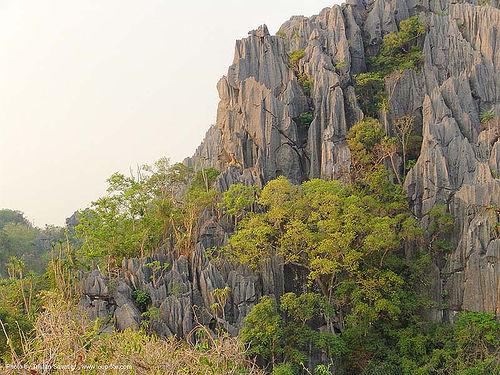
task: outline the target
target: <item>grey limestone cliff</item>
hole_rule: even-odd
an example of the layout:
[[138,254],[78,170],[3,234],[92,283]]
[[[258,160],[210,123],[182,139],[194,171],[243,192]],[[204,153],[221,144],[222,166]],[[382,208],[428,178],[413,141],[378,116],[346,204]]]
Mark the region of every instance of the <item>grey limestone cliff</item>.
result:
[[[500,241],[497,226],[500,214],[500,128],[497,122],[488,127],[481,126],[480,114],[487,110],[500,116],[500,11],[493,0],[487,5],[479,6],[473,2],[438,0],[351,0],[344,4],[332,6],[311,17],[295,16],[283,24],[277,35],[271,35],[264,25],[236,43],[234,61],[217,85],[220,98],[216,124],[210,128],[203,143],[185,163],[195,168],[211,166],[221,170],[215,187],[224,192],[232,183],[263,184],[281,174],[296,183],[312,178],[339,178],[350,171],[350,154],[345,137],[349,128],[365,116],[356,101],[354,76],[366,70],[365,58],[378,54],[384,34],[398,30],[400,21],[416,14],[427,26],[423,41],[424,64],[420,71],[408,70],[394,73],[386,79],[387,110],[379,115],[389,132],[396,118],[408,114],[415,115],[417,130],[423,139],[419,159],[409,172],[404,185],[413,211],[423,227],[427,228],[429,211],[437,204],[445,205],[455,218],[454,249],[441,265],[433,264],[431,292],[437,304],[430,314],[434,320],[452,319],[456,311],[491,311],[500,317]],[[100,274],[92,273],[86,282],[83,301],[98,315],[106,308],[114,315],[118,328],[136,326],[141,318],[130,297],[131,289],[149,290],[153,305],[160,309],[160,315],[154,322],[163,335],[186,335],[198,319],[207,322],[213,318],[207,309],[214,301],[212,290],[228,285],[232,291],[226,306],[226,329],[237,333],[243,318],[263,294],[278,295],[293,288],[289,271],[277,258],[254,273],[242,265],[213,263],[205,256],[205,248],[224,244],[233,228],[207,211],[200,221],[198,239],[193,255],[189,259],[168,248],[153,258],[170,266],[155,277],[154,284],[145,264],[152,259],[134,259],[123,262],[123,277],[112,293],[107,290]],[[289,55],[303,49],[303,56],[294,67],[290,66]],[[306,90],[300,80],[302,76],[310,77],[310,90]],[[306,112],[312,117],[310,124],[301,123],[300,116]],[[97,288],[104,294],[96,300]],[[193,306],[205,308],[197,313]]]

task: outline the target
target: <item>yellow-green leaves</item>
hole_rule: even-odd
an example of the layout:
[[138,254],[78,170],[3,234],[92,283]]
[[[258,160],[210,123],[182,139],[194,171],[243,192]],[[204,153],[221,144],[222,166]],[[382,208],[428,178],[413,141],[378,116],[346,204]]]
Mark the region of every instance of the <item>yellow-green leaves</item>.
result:
[[305,50],[301,49],[295,51],[290,54],[289,63],[293,70],[298,71],[299,67],[299,62],[305,55]]
[[243,220],[240,224],[239,229],[229,240],[229,248],[230,252],[236,259],[242,263],[249,264],[252,268],[256,268],[258,264],[265,261],[275,254],[276,245],[274,240],[277,234],[276,229],[268,222],[261,219],[261,215],[253,214]]

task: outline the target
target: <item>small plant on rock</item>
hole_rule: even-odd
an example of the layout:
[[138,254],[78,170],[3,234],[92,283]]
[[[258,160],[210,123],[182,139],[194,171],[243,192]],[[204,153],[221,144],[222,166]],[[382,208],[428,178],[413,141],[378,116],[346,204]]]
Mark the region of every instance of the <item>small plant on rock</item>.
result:
[[222,316],[225,321],[225,306],[231,290],[232,289],[227,286],[224,288],[218,288],[213,290],[213,293],[218,302],[219,307],[220,305],[220,309],[222,312]]
[[151,302],[151,297],[149,293],[149,292],[141,290],[135,290],[132,292],[132,296],[138,308],[143,312],[145,312],[148,306]]
[[302,88],[304,93],[306,96],[310,96],[312,89],[312,80],[305,74],[299,74],[298,81],[298,82]]
[[299,62],[305,55],[305,50],[301,49],[295,51],[290,54],[289,63],[293,70],[297,71],[299,70]]

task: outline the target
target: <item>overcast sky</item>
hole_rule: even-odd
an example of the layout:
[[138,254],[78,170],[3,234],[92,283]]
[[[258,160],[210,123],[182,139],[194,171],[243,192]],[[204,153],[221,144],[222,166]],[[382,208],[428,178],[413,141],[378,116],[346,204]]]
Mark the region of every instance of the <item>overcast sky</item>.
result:
[[21,210],[38,226],[49,224],[63,225],[64,219],[105,193],[107,178],[115,171],[127,172],[130,166],[153,162],[164,155],[176,162],[193,153],[208,128],[215,120],[218,98],[216,84],[232,62],[235,40],[246,37],[248,31],[265,22],[273,34],[292,15],[311,15],[340,1],[310,0],[196,1],[148,0],[0,0],[0,207]]

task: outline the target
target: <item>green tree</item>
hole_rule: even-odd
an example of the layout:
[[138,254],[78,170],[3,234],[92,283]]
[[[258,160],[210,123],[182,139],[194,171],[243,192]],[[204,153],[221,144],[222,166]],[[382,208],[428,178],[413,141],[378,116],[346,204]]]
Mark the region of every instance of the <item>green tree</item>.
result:
[[2,229],[5,225],[9,223],[16,224],[22,224],[26,226],[31,226],[31,223],[25,218],[23,213],[21,211],[17,211],[8,209],[0,209],[0,229]]
[[[113,174],[108,180],[108,194],[92,203],[90,208],[80,212],[80,221],[75,231],[82,240],[82,256],[92,262],[105,263],[108,270],[113,269],[125,257],[144,256],[157,250],[166,238],[172,238],[182,252],[191,250],[194,232],[199,215],[208,205],[212,205],[217,194],[210,188],[218,173],[212,169],[201,170],[196,176],[191,169],[181,164],[170,165],[167,159],[161,159],[152,166],[143,166],[138,169],[136,174],[129,177],[118,173]],[[178,192],[187,189],[187,193],[179,197]]]
[[283,338],[284,328],[284,322],[278,311],[278,305],[273,299],[267,296],[263,296],[260,301],[245,318],[245,325],[240,331],[239,336],[243,342],[249,345],[248,354],[260,356],[274,367],[278,357],[284,352],[281,343]]
[[[327,300],[318,294],[310,292],[298,296],[294,293],[287,293],[281,297],[279,307],[274,300],[267,296],[262,297],[260,302],[256,305],[247,316],[244,326],[240,332],[240,337],[249,347],[250,354],[258,356],[274,367],[273,373],[280,373],[286,369],[298,373],[299,369],[307,366],[312,371],[312,364],[307,361],[313,355],[322,353],[331,358],[338,358],[346,352],[345,344],[339,335],[323,332],[316,332],[309,324],[315,319],[322,319],[333,312]],[[275,367],[277,362],[283,362],[281,366]],[[264,337],[264,340],[259,340],[258,337]]]
[[400,28],[399,32],[392,32],[385,35],[383,39],[381,49],[378,55],[368,59],[368,64],[369,72],[361,73],[356,76],[356,97],[362,110],[366,115],[374,118],[378,117],[380,111],[385,105],[387,94],[385,90],[385,77],[391,74],[395,71],[402,71],[408,69],[412,69],[419,70],[424,58],[421,48],[422,36],[425,35],[425,28],[418,15],[416,15],[400,22]]
[[351,153],[353,176],[353,180],[359,180],[369,173],[380,164],[380,157],[377,151],[378,146],[380,145],[385,136],[385,132],[382,126],[378,120],[368,117],[357,123],[349,130],[347,137],[347,142]]
[[406,170],[406,164],[408,149],[410,145],[410,138],[413,130],[415,117],[411,115],[407,115],[399,118],[395,120],[394,127],[395,135],[401,148],[401,154],[403,161],[403,166]]
[[423,60],[423,55],[420,46],[421,38],[426,32],[425,28],[418,15],[416,15],[400,22],[400,28],[399,32],[392,32],[385,35],[383,39],[381,51],[379,55],[369,60],[373,68],[385,75],[389,74],[396,70],[414,69],[418,70]]
[[231,290],[232,289],[227,286],[223,288],[217,288],[213,290],[213,293],[222,312],[222,317],[225,321],[225,306]]
[[240,184],[233,184],[227,191],[222,194],[222,201],[219,205],[223,207],[224,212],[234,217],[234,223],[236,227],[238,221],[247,211],[251,211],[256,203],[256,198],[259,191],[258,187],[254,186],[247,186]]
[[356,84],[356,98],[363,112],[366,115],[370,117],[377,117],[387,99],[387,95],[385,91],[385,82],[383,74],[379,72],[367,72],[365,73],[361,73],[355,76]]

